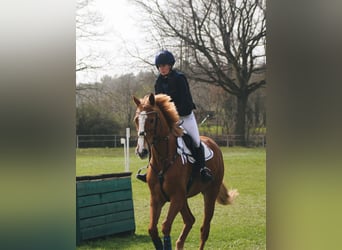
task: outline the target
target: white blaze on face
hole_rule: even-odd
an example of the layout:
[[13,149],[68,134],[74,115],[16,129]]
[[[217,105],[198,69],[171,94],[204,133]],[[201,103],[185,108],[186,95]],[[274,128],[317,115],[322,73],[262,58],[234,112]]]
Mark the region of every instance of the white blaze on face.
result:
[[146,111],[143,111],[139,114],[138,119],[139,126],[138,129],[138,153],[142,153],[142,152],[144,148],[144,140],[145,128],[145,123],[147,116]]

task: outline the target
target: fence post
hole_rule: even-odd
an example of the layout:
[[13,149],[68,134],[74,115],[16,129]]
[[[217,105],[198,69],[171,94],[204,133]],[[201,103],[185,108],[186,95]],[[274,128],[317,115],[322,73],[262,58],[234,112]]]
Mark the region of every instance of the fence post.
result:
[[126,128],[126,141],[127,151],[126,149],[127,157],[127,165],[125,171],[128,172],[129,170],[129,146],[130,142],[129,144],[130,132],[130,128]]
[[125,138],[121,138],[120,142],[121,142],[122,145],[123,143],[124,152],[125,166],[125,171],[127,168],[127,157],[126,148],[127,150],[126,145],[126,139]]

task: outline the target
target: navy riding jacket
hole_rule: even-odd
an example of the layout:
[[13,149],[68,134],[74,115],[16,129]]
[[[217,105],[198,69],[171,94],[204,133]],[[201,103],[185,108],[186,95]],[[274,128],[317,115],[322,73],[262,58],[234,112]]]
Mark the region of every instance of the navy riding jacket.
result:
[[155,94],[166,94],[170,96],[175,105],[180,116],[186,116],[190,114],[196,107],[193,101],[188,82],[184,74],[175,70],[171,70],[171,72],[166,76],[159,75],[156,81],[155,86]]

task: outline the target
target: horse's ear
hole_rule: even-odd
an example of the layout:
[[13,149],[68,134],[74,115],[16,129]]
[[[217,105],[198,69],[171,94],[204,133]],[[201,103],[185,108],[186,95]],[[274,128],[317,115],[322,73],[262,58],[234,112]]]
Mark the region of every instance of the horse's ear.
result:
[[141,103],[139,99],[134,96],[132,96],[133,100],[138,107]]
[[155,97],[153,93],[152,92],[149,96],[149,101],[152,106],[156,105],[155,104]]

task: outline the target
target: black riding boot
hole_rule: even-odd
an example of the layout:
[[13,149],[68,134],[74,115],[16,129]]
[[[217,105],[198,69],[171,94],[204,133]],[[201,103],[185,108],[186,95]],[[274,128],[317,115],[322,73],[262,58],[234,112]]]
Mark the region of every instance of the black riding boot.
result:
[[137,174],[136,177],[137,179],[143,181],[143,182],[147,182],[146,177],[147,174]]
[[201,180],[205,182],[214,180],[210,169],[205,166],[204,149],[202,145],[199,146],[201,147],[196,148],[195,151],[195,160],[196,160],[195,164],[196,168],[200,170]]
[[137,175],[136,173],[136,177],[139,181],[140,180],[144,182],[147,182],[146,177],[147,174],[146,173],[144,174],[140,174],[141,170],[145,168],[146,168],[148,167],[143,167],[139,169]]

